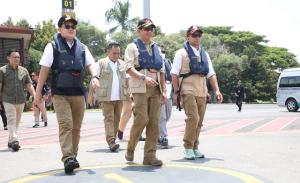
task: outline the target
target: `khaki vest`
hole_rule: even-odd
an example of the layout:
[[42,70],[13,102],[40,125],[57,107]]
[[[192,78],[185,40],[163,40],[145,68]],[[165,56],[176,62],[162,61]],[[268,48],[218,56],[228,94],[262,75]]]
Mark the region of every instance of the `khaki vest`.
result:
[[[194,74],[185,78],[184,79],[181,76],[179,79],[179,83],[181,83],[183,79],[183,82],[181,88],[181,93],[182,95],[187,94],[191,94],[195,96],[204,97],[206,97],[208,91],[206,81],[206,77],[198,74]],[[190,69],[189,64],[190,60],[186,51],[183,47],[182,49],[179,50],[179,51],[182,56],[182,65],[180,70],[180,74],[190,73]]]
[[[110,101],[111,99],[111,95],[113,76],[113,72],[109,64],[110,60],[107,56],[106,58],[99,60],[100,69],[100,73],[99,78],[100,76],[99,82],[100,86],[98,90],[96,92],[98,101]],[[128,100],[129,98],[128,89],[128,85],[126,81],[126,72],[124,71],[120,71],[122,70],[121,68],[124,63],[122,60],[118,60],[118,64],[117,73],[119,81],[120,91],[120,100]]]
[[[138,78],[131,77],[129,81],[130,94],[131,93],[146,93],[146,82]],[[131,63],[135,68],[139,67],[138,58],[139,54],[137,46],[136,47],[135,43],[131,43],[125,52],[125,59],[126,57],[126,51],[128,51],[130,53],[134,54],[134,58],[131,62],[133,63]],[[159,87],[161,94],[162,92],[162,88],[160,78],[160,72],[156,72],[154,73],[150,72],[146,69],[141,69],[143,70],[138,71],[146,76],[150,77],[155,80],[159,83]],[[147,49],[148,49],[150,54],[152,54],[151,51],[150,46],[148,45],[146,45]],[[162,69],[164,72],[164,65],[163,63],[163,69]]]

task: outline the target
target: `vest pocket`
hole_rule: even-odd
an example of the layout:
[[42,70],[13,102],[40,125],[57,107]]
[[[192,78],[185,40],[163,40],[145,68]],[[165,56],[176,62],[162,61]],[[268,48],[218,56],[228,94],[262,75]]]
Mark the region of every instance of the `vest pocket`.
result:
[[83,83],[81,76],[81,73],[74,73],[74,74],[70,72],[62,72],[57,75],[57,82],[56,86],[59,88],[63,88],[78,87],[82,87],[82,83]]
[[130,87],[134,88],[138,88],[141,87],[143,81],[140,79],[131,78],[129,81],[130,83]]
[[99,89],[98,92],[98,96],[101,97],[106,97],[107,95],[107,89]]

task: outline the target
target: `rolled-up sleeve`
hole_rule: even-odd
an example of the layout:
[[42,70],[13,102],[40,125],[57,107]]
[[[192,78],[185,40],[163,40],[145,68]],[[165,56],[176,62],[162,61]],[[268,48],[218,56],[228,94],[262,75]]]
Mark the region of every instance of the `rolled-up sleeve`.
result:
[[135,60],[137,60],[138,56],[138,50],[135,44],[134,43],[130,43],[127,47],[124,54],[124,59],[125,63],[124,65],[125,71],[126,71],[131,68],[135,66]]
[[95,61],[90,51],[86,45],[85,46],[85,60],[86,58],[85,66],[87,66],[91,64],[94,64],[95,62]]
[[210,78],[212,76],[216,74],[213,67],[212,62],[210,58],[210,57],[206,51],[206,54],[208,63],[209,71],[206,77],[206,78]]
[[44,51],[44,52],[40,61],[39,64],[42,66],[48,67],[48,68],[52,66],[53,62],[53,48],[51,43],[48,43],[45,48]]
[[180,70],[181,70],[182,62],[182,56],[178,50],[175,54],[173,62],[173,64],[172,68],[170,72],[171,74],[175,74],[175,75],[179,76]]

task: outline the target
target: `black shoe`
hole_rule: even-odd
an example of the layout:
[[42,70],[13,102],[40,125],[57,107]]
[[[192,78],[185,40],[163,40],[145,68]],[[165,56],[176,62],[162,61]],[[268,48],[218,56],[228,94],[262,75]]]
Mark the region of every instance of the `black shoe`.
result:
[[120,145],[115,143],[114,143],[110,145],[109,148],[111,152],[115,152],[119,149]]
[[160,148],[163,149],[168,149],[168,139],[166,138],[162,138],[160,141]]
[[10,142],[8,142],[8,148],[12,148],[12,143]]
[[18,141],[13,141],[11,144],[11,149],[12,147],[13,151],[17,151],[22,147],[20,146]]
[[39,124],[36,124],[32,127],[34,128],[38,128],[39,126]]
[[74,159],[75,158],[72,157],[68,158],[66,161],[65,159],[64,166],[65,174],[72,174],[74,169],[75,169],[76,164]]
[[46,127],[48,125],[47,122],[44,122],[44,127]]
[[140,136],[139,139],[139,141],[145,141],[147,139],[142,136]]
[[6,127],[5,125],[4,130],[8,130],[7,125]]
[[117,135],[119,140],[123,140],[123,132],[119,130],[118,129]]
[[75,169],[78,168],[80,168],[80,165],[76,158],[74,158],[75,164]]

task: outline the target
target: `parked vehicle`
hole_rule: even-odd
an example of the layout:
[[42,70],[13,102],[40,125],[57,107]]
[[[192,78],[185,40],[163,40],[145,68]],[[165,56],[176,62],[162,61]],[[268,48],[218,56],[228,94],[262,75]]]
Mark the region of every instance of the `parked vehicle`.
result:
[[282,71],[279,77],[277,85],[277,95],[276,93],[277,100],[277,104],[280,106],[286,106],[288,111],[291,112],[295,112],[299,109],[300,105],[300,68],[292,68],[290,69],[286,69]]

